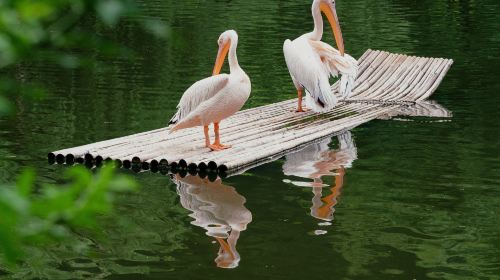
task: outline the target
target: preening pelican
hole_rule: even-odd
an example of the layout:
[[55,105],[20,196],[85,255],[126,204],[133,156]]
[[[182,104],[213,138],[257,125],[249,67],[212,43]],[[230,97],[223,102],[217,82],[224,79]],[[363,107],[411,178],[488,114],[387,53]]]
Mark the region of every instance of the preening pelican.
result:
[[[203,126],[205,138],[206,147],[216,151],[223,150],[232,146],[220,144],[219,123],[224,119],[229,117],[241,109],[249,97],[251,90],[251,83],[249,78],[239,65],[237,58],[236,51],[238,43],[238,34],[233,30],[229,30],[221,34],[218,41],[219,48],[212,76],[199,81],[186,90],[177,106],[178,110],[171,120],[169,124],[176,124],[169,130],[172,132],[182,129],[198,126]],[[229,58],[230,74],[219,74],[229,52]],[[214,123],[215,140],[213,144],[210,143],[209,132],[209,124]]]
[[[340,87],[340,92],[343,98],[347,98],[351,93],[357,73],[357,61],[349,55],[344,53],[344,46],[343,39],[335,7],[335,2],[330,0],[314,0],[312,7],[312,13],[314,21],[314,30],[299,37],[293,41],[286,40],[283,47],[286,63],[298,93],[298,105],[297,112],[303,112],[302,103],[302,98],[303,90],[306,89],[306,105],[316,112],[321,112],[328,111],[336,105],[337,99],[330,89],[329,77],[341,74]],[[321,12],[324,13],[332,27],[338,50],[325,43],[321,42],[323,31],[323,21]]]

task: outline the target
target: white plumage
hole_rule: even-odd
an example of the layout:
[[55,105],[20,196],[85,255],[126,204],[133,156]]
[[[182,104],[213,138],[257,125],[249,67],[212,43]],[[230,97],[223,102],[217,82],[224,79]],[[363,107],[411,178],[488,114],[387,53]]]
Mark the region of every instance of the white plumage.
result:
[[224,88],[227,84],[229,80],[229,74],[221,74],[206,78],[195,83],[185,91],[177,107],[178,111],[171,120],[169,124],[178,124],[181,120],[185,120],[190,113],[194,112],[194,116],[199,114],[196,109],[200,110],[203,106],[199,106],[204,102],[206,102],[210,100]]
[[[195,83],[184,93],[177,107],[178,110],[171,120],[169,124],[173,124],[169,131],[172,132],[182,129],[198,126],[203,126],[205,135],[206,147],[215,150],[223,150],[231,147],[220,144],[219,129],[219,123],[223,120],[231,116],[242,108],[249,96],[251,91],[251,83],[249,78],[238,63],[236,52],[238,41],[238,36],[235,31],[230,30],[221,34],[218,41],[219,49],[214,69],[213,76],[206,78]],[[226,55],[228,55],[230,70],[230,74],[219,74],[225,59]],[[208,131],[208,126],[213,123],[214,124],[215,140],[213,144],[210,143]]]
[[[301,104],[302,90],[306,90],[306,105],[316,112],[323,112],[332,109],[337,103],[337,98],[331,91],[329,78],[341,75],[339,91],[341,96],[345,98],[349,97],[352,91],[357,74],[358,68],[356,60],[344,52],[343,41],[336,13],[334,4],[327,0],[314,0],[312,7],[312,11],[314,22],[314,31],[303,35],[292,41],[286,39],[283,48],[286,63],[294,84],[298,91],[299,103],[297,111],[302,111]],[[323,33],[323,20],[320,12],[324,12],[331,24],[334,32],[335,38],[339,47],[340,51],[321,41]]]

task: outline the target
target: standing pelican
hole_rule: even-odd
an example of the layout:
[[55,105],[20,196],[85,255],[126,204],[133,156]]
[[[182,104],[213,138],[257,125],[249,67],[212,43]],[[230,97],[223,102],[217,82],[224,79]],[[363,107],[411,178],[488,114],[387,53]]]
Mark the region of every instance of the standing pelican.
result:
[[[331,91],[329,80],[330,76],[336,77],[340,73],[342,76],[340,82],[340,94],[345,98],[349,96],[353,87],[357,72],[357,61],[350,56],[344,53],[344,46],[343,39],[335,7],[335,2],[330,0],[314,0],[312,7],[312,13],[314,21],[314,30],[299,37],[293,41],[287,39],[284,43],[283,49],[286,63],[298,93],[298,105],[297,112],[304,112],[302,105],[302,96],[304,88],[307,94],[306,99],[307,106],[317,112],[321,112],[328,111],[336,105],[337,99]],[[338,50],[325,43],[321,42],[323,31],[323,21],[321,12],[324,13],[332,27]]]
[[[219,48],[212,76],[199,81],[186,90],[177,106],[178,110],[169,123],[174,125],[170,130],[171,133],[178,130],[198,126],[204,126],[205,143],[207,147],[215,151],[224,150],[232,146],[220,144],[219,123],[224,119],[229,117],[241,109],[249,97],[251,90],[251,83],[249,78],[239,65],[237,58],[236,51],[238,43],[238,34],[232,29],[221,34],[218,41]],[[225,57],[229,52],[229,58],[230,74],[219,74],[224,63]],[[209,134],[209,124],[214,123],[215,142],[211,145]]]

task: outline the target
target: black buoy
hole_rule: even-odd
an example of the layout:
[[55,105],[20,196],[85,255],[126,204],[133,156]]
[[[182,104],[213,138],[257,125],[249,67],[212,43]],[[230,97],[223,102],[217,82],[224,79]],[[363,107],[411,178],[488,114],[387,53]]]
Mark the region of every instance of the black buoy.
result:
[[123,168],[128,169],[129,169],[133,166],[132,165],[130,160],[124,160],[123,163]]
[[158,168],[159,166],[159,162],[156,160],[152,160],[150,163],[150,167],[153,168]]
[[85,161],[86,162],[92,162],[94,159],[92,155],[88,153],[87,154],[86,153],[84,157]]
[[198,176],[203,179],[207,177],[208,174],[206,169],[202,170],[199,170],[198,172]]
[[188,173],[193,176],[195,176],[197,173],[197,165],[194,163],[192,163],[188,165]]
[[123,164],[121,160],[119,159],[115,159],[117,160],[114,160],[116,168],[121,168]]
[[200,164],[199,162],[198,169],[200,171],[206,171],[208,167],[206,163],[202,162]]
[[136,173],[142,172],[140,171],[142,170],[140,165],[133,165],[132,167],[132,171]]
[[133,157],[132,161],[132,165],[139,166],[141,165],[141,159],[138,157]]
[[108,159],[107,157],[104,161],[105,165],[109,165],[112,164],[113,160],[112,159],[108,157]]
[[103,162],[104,161],[102,156],[97,156],[95,159],[95,164],[97,167],[101,167]]
[[216,181],[218,177],[217,173],[211,172],[212,173],[208,173],[208,178],[210,182],[214,182]]
[[59,164],[63,164],[65,163],[65,159],[64,155],[60,154],[59,153],[56,157],[56,162]]
[[168,162],[166,159],[161,159],[159,163],[159,170],[162,175],[164,175],[168,174],[169,167]]
[[207,166],[208,166],[208,170],[211,171],[217,171],[217,165],[214,161],[210,161]]
[[77,164],[84,164],[85,162],[84,158],[80,157],[75,160]]
[[152,160],[150,163],[150,169],[153,173],[157,173],[159,170],[159,164],[157,160]]
[[153,173],[158,173],[159,171],[158,167],[150,167],[150,171]]
[[75,158],[73,154],[67,154],[65,158],[65,161],[67,165],[73,165],[75,162]]
[[178,164],[180,169],[186,169],[188,167],[187,162],[183,159],[182,158],[179,162],[179,164]]
[[55,154],[51,153],[50,152],[47,156],[48,163],[51,165],[55,164],[56,158]]
[[218,172],[221,173],[227,173],[228,169],[226,165],[223,164],[218,167]]
[[150,170],[150,164],[147,162],[143,162],[141,167],[143,171],[144,170]]
[[176,174],[178,171],[178,164],[176,162],[172,162],[170,165],[170,169],[172,173]]
[[47,156],[48,161],[51,162],[55,163],[56,157],[57,156],[53,153],[49,153]]
[[228,177],[226,176],[228,176],[226,172],[219,172],[218,174],[221,179],[224,179]]
[[186,177],[188,173],[186,169],[182,169],[178,172],[180,173],[178,173],[181,178],[185,178]]
[[169,174],[168,173],[168,169],[159,169],[160,174],[165,175]]

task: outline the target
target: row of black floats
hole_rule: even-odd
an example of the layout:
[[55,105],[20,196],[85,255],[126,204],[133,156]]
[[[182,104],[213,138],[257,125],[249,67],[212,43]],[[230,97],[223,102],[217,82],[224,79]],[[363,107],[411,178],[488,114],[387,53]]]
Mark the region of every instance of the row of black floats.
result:
[[227,177],[228,169],[226,165],[222,165],[218,166],[215,162],[211,161],[207,163],[202,162],[198,164],[192,163],[188,164],[183,158],[177,162],[169,162],[165,159],[157,160],[153,160],[149,162],[143,161],[138,157],[134,157],[130,160],[123,160],[107,158],[105,159],[99,155],[95,157],[88,153],[81,157],[76,157],[71,154],[64,155],[60,154],[48,153],[48,160],[49,164],[61,164],[72,165],[79,164],[87,166],[88,168],[99,167],[105,164],[114,164],[118,168],[130,169],[137,173],[143,171],[150,171],[154,173],[169,174],[179,174],[182,178],[189,174],[194,176],[197,175],[203,178],[207,177],[211,178],[219,176],[223,178]]

